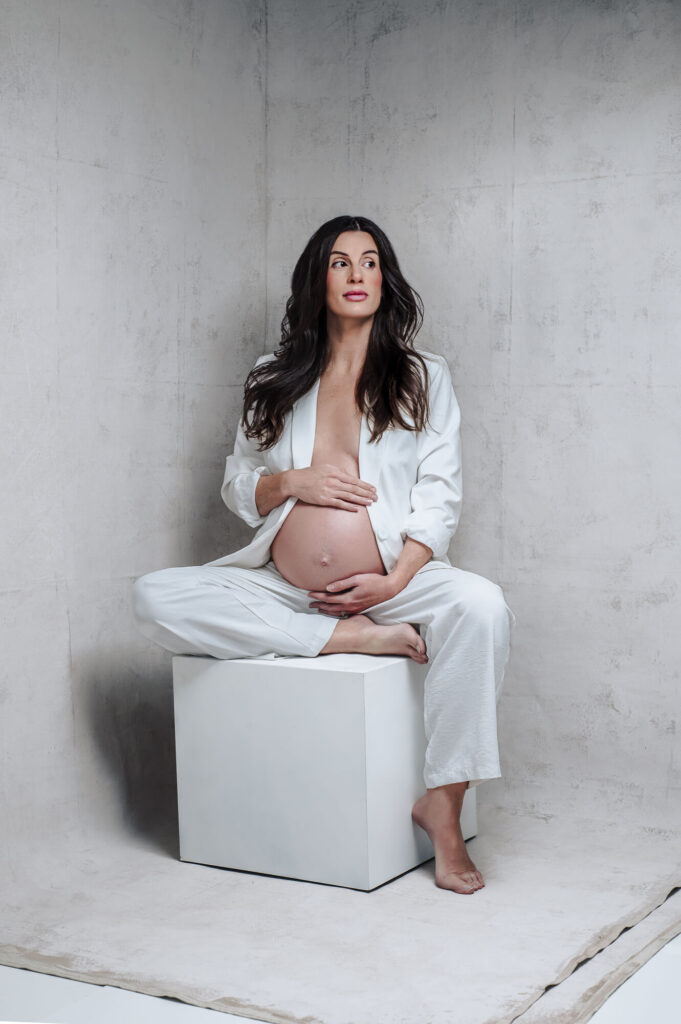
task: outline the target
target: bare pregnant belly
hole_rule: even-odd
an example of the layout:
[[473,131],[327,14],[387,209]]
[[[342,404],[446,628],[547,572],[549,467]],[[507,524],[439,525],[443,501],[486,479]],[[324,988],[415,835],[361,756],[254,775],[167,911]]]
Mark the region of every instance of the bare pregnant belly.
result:
[[282,576],[295,586],[307,590],[323,589],[331,582],[359,573],[386,573],[366,507],[360,507],[358,512],[310,504],[297,500],[271,544],[271,557]]

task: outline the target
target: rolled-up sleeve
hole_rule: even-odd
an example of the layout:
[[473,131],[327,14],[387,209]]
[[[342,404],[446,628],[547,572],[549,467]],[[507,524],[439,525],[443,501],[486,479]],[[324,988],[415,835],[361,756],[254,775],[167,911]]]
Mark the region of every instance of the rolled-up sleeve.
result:
[[[249,525],[257,529],[268,518],[259,514],[255,500],[255,490],[260,476],[264,474],[271,475],[271,471],[265,463],[262,452],[258,451],[255,443],[246,437],[243,427],[243,421],[239,421],[237,429],[233,454],[227,456],[223,483],[221,490],[221,496],[227,507]],[[259,356],[254,365],[271,358],[271,353]]]
[[417,477],[410,493],[411,512],[400,530],[403,541],[408,537],[427,545],[432,551],[435,559],[446,555],[460,518],[462,499],[462,473],[460,427],[460,412],[453,388],[449,368],[444,357],[437,356],[437,365],[430,373],[430,423],[417,436],[417,452],[418,462]]

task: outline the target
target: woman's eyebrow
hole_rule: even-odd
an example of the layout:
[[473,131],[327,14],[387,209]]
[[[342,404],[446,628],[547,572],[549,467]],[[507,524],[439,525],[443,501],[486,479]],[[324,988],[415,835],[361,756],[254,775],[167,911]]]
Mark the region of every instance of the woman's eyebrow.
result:
[[[334,250],[330,255],[339,255],[347,257],[345,258],[350,258],[347,253],[338,250]],[[362,256],[371,253],[375,253],[377,256],[378,254],[377,250],[372,249],[366,250],[362,253]]]

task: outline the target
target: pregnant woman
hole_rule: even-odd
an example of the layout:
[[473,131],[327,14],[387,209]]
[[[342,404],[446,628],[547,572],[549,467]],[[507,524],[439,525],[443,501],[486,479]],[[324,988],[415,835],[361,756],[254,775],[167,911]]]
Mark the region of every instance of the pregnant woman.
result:
[[228,507],[258,531],[249,545],[204,565],[162,569],[136,579],[133,598],[136,620],[143,633],[173,653],[216,657],[309,656],[342,652],[404,655],[428,666],[424,687],[424,721],[427,743],[424,773],[426,792],[411,809],[414,821],[428,833],[435,851],[437,886],[469,895],[485,884],[467,852],[459,822],[466,787],[500,775],[495,710],[508,658],[514,616],[496,583],[451,565],[447,548],[459,521],[461,502],[460,416],[445,358],[413,346],[422,318],[421,301],[401,273],[392,245],[378,225],[363,217],[340,216],[322,225],[310,239],[295,267],[278,350],[260,357],[248,376],[233,455],[228,455],[221,495]]

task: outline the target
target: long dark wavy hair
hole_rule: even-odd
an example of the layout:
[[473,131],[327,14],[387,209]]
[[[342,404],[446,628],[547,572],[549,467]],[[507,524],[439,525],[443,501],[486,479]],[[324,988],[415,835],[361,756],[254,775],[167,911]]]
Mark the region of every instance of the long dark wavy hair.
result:
[[295,266],[291,281],[291,292],[281,326],[281,340],[273,358],[253,368],[245,381],[242,419],[246,436],[257,440],[260,451],[270,448],[280,437],[286,416],[296,401],[312,387],[327,366],[329,354],[326,315],[326,282],[330,256],[338,235],[349,230],[364,231],[372,236],[376,244],[382,276],[381,300],[373,321],[364,364],[356,385],[355,398],[358,408],[367,415],[372,441],[378,441],[389,425],[398,424],[405,429],[421,431],[428,418],[428,377],[424,359],[414,348],[414,339],[423,322],[423,305],[420,297],[402,275],[395,252],[386,234],[369,218],[341,215],[322,224],[309,240]]

